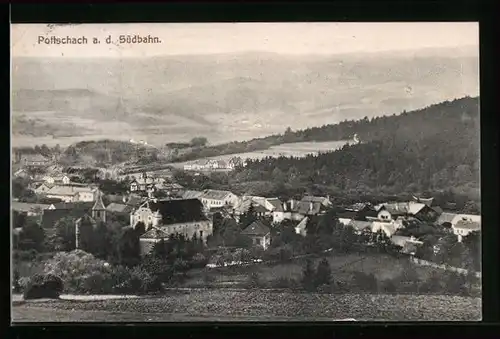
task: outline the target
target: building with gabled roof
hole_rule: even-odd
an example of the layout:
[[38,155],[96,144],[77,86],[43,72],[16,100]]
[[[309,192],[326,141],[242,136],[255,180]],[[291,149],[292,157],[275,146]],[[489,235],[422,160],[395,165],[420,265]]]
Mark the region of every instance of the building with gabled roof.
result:
[[252,223],[245,228],[240,234],[244,235],[248,237],[252,240],[253,245],[262,247],[265,251],[270,245],[271,240],[270,231],[270,227],[265,224],[262,221],[258,220]]
[[[167,200],[149,199],[130,213],[130,225],[135,228],[141,221],[146,227],[146,231],[153,229],[158,229],[168,235],[181,234],[188,239],[195,237],[206,242],[207,237],[213,233],[213,227],[212,223],[204,213],[204,209],[202,203],[197,199],[185,199]],[[143,243],[150,243],[150,240],[142,240]]]
[[199,198],[202,202],[204,206],[208,209],[215,207],[220,207],[225,205],[229,205],[234,207],[240,202],[240,198],[232,192],[228,191],[208,189],[203,192]]

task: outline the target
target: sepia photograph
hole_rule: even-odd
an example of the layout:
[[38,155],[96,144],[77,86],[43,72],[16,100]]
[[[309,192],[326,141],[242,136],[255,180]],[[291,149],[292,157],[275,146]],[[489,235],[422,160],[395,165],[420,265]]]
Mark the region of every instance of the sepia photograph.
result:
[[11,24],[11,322],[219,322],[318,321],[341,322],[482,321],[479,66],[479,26],[477,22],[342,22],[230,23]]

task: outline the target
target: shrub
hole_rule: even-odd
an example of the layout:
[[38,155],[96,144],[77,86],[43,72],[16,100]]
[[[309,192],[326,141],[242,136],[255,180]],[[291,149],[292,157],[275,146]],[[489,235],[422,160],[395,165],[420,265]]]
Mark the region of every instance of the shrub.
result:
[[302,281],[301,281],[303,288],[307,290],[308,291],[314,291],[315,289],[314,278],[315,280],[315,271],[311,260],[309,259],[308,259],[303,270],[302,277]]
[[272,281],[271,282],[271,287],[276,288],[295,288],[299,285],[297,281],[291,278],[284,277],[280,277]]
[[259,275],[255,272],[252,272],[247,278],[246,284],[246,288],[255,289],[261,287],[263,287],[263,284]]
[[196,253],[191,260],[191,266],[194,268],[200,268],[205,267],[208,262],[208,260],[205,255],[204,255],[201,253]]
[[332,281],[332,277],[330,265],[327,259],[325,258],[323,259],[322,259],[318,265],[314,279],[314,283],[316,287],[323,285],[330,285]]
[[37,274],[37,275],[32,276],[28,282],[23,294],[24,299],[51,298],[58,298],[60,294],[63,290],[63,283],[62,279],[52,274],[48,274],[42,275]]
[[102,277],[98,277],[98,275],[107,276],[111,273],[111,266],[104,261],[96,258],[90,254],[80,250],[76,250],[71,252],[62,252],[58,253],[51,259],[46,262],[44,268],[44,272],[48,274],[53,274],[60,277],[64,281],[65,290],[69,292],[85,293],[96,292],[96,293],[100,292],[100,288],[97,288],[97,291],[93,290],[89,290],[89,286],[96,286],[96,284],[92,284],[91,279],[103,279]]
[[353,277],[353,281],[356,286],[362,290],[370,292],[373,292],[377,291],[378,287],[378,283],[376,278],[374,274],[373,273],[367,274],[363,272],[356,272]]
[[381,290],[384,292],[392,293],[397,291],[397,287],[395,283],[392,279],[386,279],[381,282]]

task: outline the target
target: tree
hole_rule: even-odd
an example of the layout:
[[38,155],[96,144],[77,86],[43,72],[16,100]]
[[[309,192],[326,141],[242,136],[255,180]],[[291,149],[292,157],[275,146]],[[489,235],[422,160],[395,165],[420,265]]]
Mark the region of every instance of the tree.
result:
[[22,250],[31,250],[33,249],[39,252],[43,250],[44,247],[45,233],[42,227],[34,222],[28,222],[22,229],[19,235],[18,248]]
[[93,224],[89,218],[82,218],[79,228],[79,239],[78,248],[86,252],[94,254],[95,253],[94,230]]
[[323,258],[319,263],[316,271],[315,278],[315,286],[318,287],[324,285],[330,285],[332,281],[332,274],[329,262],[326,258]]
[[17,211],[13,211],[13,220],[12,224],[13,228],[21,228],[25,226],[27,220],[26,215],[25,213],[21,213]]
[[315,289],[315,272],[312,261],[309,259],[307,259],[303,270],[302,277],[302,285],[306,290],[310,291],[314,291]]
[[192,147],[201,147],[206,146],[208,142],[207,138],[203,137],[196,137],[192,139],[190,143]]
[[54,227],[54,232],[49,242],[53,248],[57,251],[70,251],[75,249],[76,233],[75,226],[75,222],[74,218],[70,217],[66,217],[57,221]]

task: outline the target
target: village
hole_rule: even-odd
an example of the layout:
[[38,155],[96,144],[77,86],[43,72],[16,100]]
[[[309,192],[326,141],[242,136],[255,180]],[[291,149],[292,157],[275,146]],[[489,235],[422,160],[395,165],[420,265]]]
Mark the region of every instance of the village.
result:
[[[31,191],[39,198],[45,199],[47,203],[12,202],[13,213],[22,214],[36,221],[49,234],[60,218],[73,217],[76,237],[76,248],[78,248],[78,229],[83,219],[96,225],[98,221],[113,218],[120,221],[124,227],[135,227],[142,223],[145,231],[140,236],[141,254],[147,256],[154,244],[180,233],[188,239],[198,236],[205,244],[214,231],[214,218],[231,219],[239,223],[242,216],[251,212],[255,217],[249,224],[242,227],[241,234],[251,239],[252,245],[267,250],[273,241],[272,232],[283,222],[292,223],[296,234],[306,237],[310,221],[334,209],[339,224],[345,227],[351,227],[357,235],[376,234],[382,233],[406,255],[415,255],[425,236],[425,231],[415,233],[408,230],[408,225],[416,225],[424,223],[456,236],[458,243],[470,234],[481,230],[481,216],[477,215],[457,213],[435,205],[432,197],[415,197],[409,202],[389,202],[373,205],[361,201],[351,206],[339,206],[328,196],[323,197],[306,195],[298,199],[281,200],[277,197],[238,195],[228,191],[208,189],[202,191],[192,190],[172,181],[170,176],[160,177],[146,172],[128,177],[126,192],[119,194],[105,194],[101,192],[97,183],[84,183],[78,170],[54,171],[53,162],[39,155],[30,155],[17,160],[18,168],[13,177],[27,179]],[[218,162],[207,162],[206,166],[225,165]],[[21,232],[21,228],[14,228],[14,233]],[[35,174],[43,167],[43,174]],[[230,166],[236,166],[233,160]],[[434,251],[440,250],[435,245]]]

